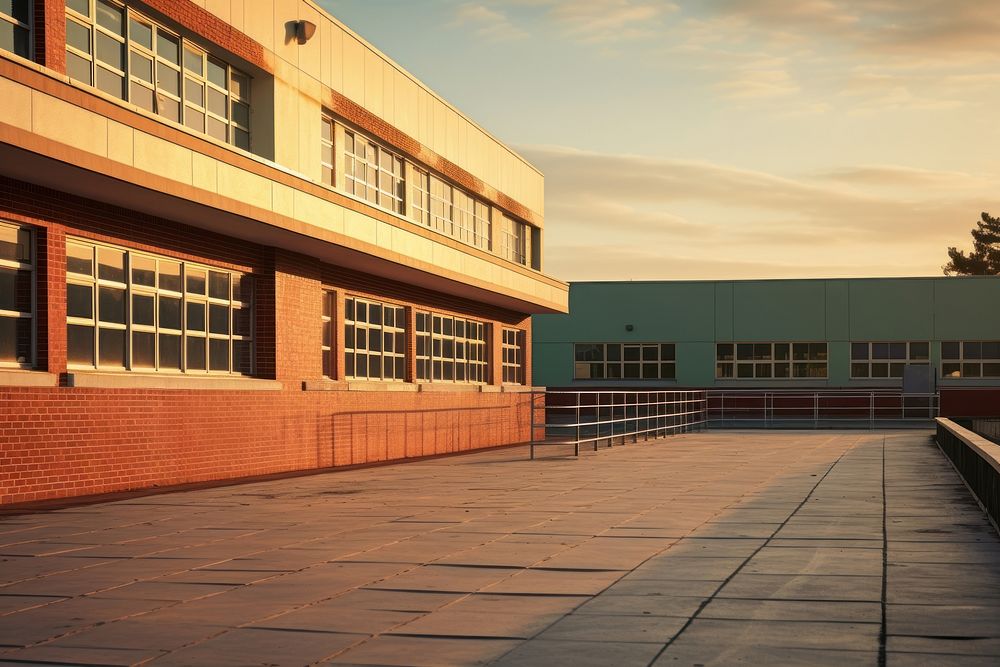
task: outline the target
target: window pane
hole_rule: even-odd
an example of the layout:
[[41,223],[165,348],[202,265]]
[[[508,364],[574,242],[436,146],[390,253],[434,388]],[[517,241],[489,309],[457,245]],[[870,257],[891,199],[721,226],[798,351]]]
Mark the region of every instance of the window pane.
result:
[[85,285],[67,284],[67,317],[76,317],[89,319],[93,318],[93,301],[92,286]]
[[851,376],[857,378],[868,378],[869,374],[869,367],[867,363],[851,363]]
[[968,377],[972,378],[981,376],[981,367],[979,363],[962,363],[962,377]]
[[231,81],[230,90],[233,95],[245,100],[249,99],[250,95],[250,81],[249,77],[234,70],[231,73]]
[[961,365],[958,363],[943,363],[942,366],[942,375],[945,377],[961,377]]
[[123,283],[125,282],[124,258],[124,252],[109,248],[100,247],[98,250],[98,276],[100,279]]
[[906,364],[902,363],[890,363],[890,377],[895,378],[903,378],[904,369]]
[[159,29],[157,31],[157,55],[174,64],[179,64],[179,46],[178,39]]
[[250,136],[247,131],[239,129],[234,129],[232,143],[239,148],[249,151],[251,147],[250,144]]
[[180,96],[179,85],[179,73],[168,65],[160,61],[157,65],[157,85],[160,90],[175,96]]
[[93,248],[85,246],[80,246],[67,243],[67,272],[83,275],[93,276]]
[[184,53],[184,67],[188,70],[201,76],[204,74],[204,69],[203,54],[200,52],[185,46]]
[[121,324],[125,324],[125,291],[121,289],[105,287],[100,287],[98,294],[98,319],[103,322]]
[[953,342],[942,342],[941,347],[942,359],[960,359],[960,344],[957,342],[951,341]]
[[986,342],[983,342],[981,346],[982,359],[1000,359],[1000,342],[994,341],[990,341]]
[[590,344],[577,344],[575,347],[575,357],[577,361],[597,361],[603,359],[603,346]]
[[90,29],[74,21],[67,19],[66,24],[66,37],[67,45],[71,46],[82,52],[89,54],[91,53],[91,33]]
[[249,308],[234,308],[232,311],[232,324],[233,334],[237,336],[249,336],[251,332],[250,319],[251,312]]
[[252,300],[252,280],[250,276],[246,275],[237,274],[232,276],[232,298],[234,301],[248,303]]
[[733,344],[718,344],[716,352],[717,360],[724,361],[733,359]]
[[206,304],[198,302],[188,302],[186,305],[186,329],[189,330],[203,332],[206,330]]
[[737,378],[752,378],[753,376],[754,368],[753,364],[737,364]]
[[887,378],[889,375],[889,367],[888,363],[881,362],[879,363],[873,363],[871,366],[871,378]]
[[227,118],[227,100],[225,94],[210,87],[207,92],[207,109],[214,114],[223,118]]
[[98,60],[118,70],[124,71],[124,58],[125,48],[124,44],[109,36],[99,31],[96,36],[96,52]]
[[107,93],[121,99],[125,98],[124,78],[121,76],[102,67],[97,67],[96,71],[97,75],[95,84],[98,88]]
[[205,131],[205,114],[190,107],[185,107],[185,125],[190,128],[199,132],[204,133]]
[[209,272],[209,296],[212,298],[227,300],[228,301],[230,297],[229,274],[215,271]]
[[200,107],[204,107],[204,84],[189,77],[185,77],[185,98],[187,102],[195,104]]
[[675,364],[671,363],[660,363],[660,375],[661,379],[675,379]]
[[160,259],[159,264],[159,285],[160,289],[178,292],[181,290],[181,276],[179,263]]
[[967,360],[982,358],[981,351],[981,343],[977,342],[965,342],[963,345],[963,357]]
[[851,343],[851,359],[856,360],[868,360],[869,348],[868,343]]
[[227,88],[226,64],[208,55],[207,64],[207,77],[210,82],[223,89]]
[[0,259],[29,263],[31,262],[30,245],[30,232],[26,229],[0,226]]
[[983,377],[1000,377],[1000,363],[985,363],[982,365],[983,371]]
[[132,322],[138,325],[155,326],[155,298],[153,295],[141,294],[133,294],[132,299]]
[[31,363],[31,318],[20,318],[0,317],[0,362],[20,364],[25,365]]
[[774,346],[774,359],[777,360],[786,361],[790,360],[790,345],[787,343],[776,343]]
[[31,304],[32,288],[31,284],[32,272],[4,268],[0,268],[0,309],[28,313],[32,311]]
[[913,342],[909,344],[909,358],[913,360],[929,360],[929,343],[925,342]]
[[181,366],[181,337],[178,335],[160,333],[158,337],[159,341],[159,366],[160,370],[180,370]]
[[906,343],[894,342],[890,344],[890,358],[895,360],[906,359],[907,355],[907,350]]
[[206,339],[197,337],[185,336],[186,352],[186,368],[189,370],[206,370]]
[[201,269],[188,268],[186,271],[186,290],[188,293],[202,295],[206,294],[206,272]]
[[775,363],[774,366],[774,378],[790,378],[790,363]]
[[99,25],[120,36],[124,35],[123,9],[103,0],[97,0],[96,5],[96,18]]
[[99,330],[99,366],[106,367],[125,368],[125,331],[116,329],[102,329]]
[[753,344],[737,344],[737,360],[752,360],[754,352],[754,348]]
[[90,327],[70,324],[67,329],[67,359],[70,364],[80,364],[90,366],[94,366],[94,328]]
[[89,6],[89,0],[66,0],[66,6],[85,16],[89,16],[90,11]]
[[144,332],[133,332],[132,337],[132,368],[142,368],[151,369],[155,368],[155,334]]
[[229,339],[210,339],[209,344],[209,353],[210,370],[217,371],[228,371],[230,362]]
[[673,361],[675,358],[675,346],[672,344],[661,344],[660,347],[660,361]]
[[67,63],[67,75],[72,79],[90,85],[92,82],[91,62],[72,53],[66,53]]
[[139,44],[150,50],[152,49],[152,29],[150,25],[131,19],[129,23],[130,37],[131,41]]
[[178,298],[166,297],[162,295],[158,297],[159,301],[159,325],[161,328],[181,330],[181,300]]
[[130,259],[132,279],[132,284],[150,287],[155,287],[156,271],[156,263],[154,259],[138,255],[132,255]]
[[229,324],[230,320],[229,307],[224,305],[212,304],[209,307],[209,328],[211,333],[220,334],[229,334]]

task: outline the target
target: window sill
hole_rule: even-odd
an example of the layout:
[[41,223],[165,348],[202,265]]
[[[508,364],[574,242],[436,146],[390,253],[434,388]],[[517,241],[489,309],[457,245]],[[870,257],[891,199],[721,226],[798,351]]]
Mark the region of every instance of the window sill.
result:
[[320,380],[306,380],[302,382],[302,391],[345,391],[349,390],[349,383],[342,381],[326,379]]
[[505,393],[522,393],[545,392],[545,387],[536,387],[521,385],[502,385],[501,390]]
[[91,372],[69,372],[67,376],[67,387],[84,388],[163,389],[192,390],[256,390],[271,391],[280,390],[284,387],[280,381],[243,377],[208,377],[161,375],[148,375],[125,373],[114,374]]
[[24,369],[4,368],[0,368],[0,386],[43,387],[54,387],[58,385],[58,376],[54,374],[42,371]]
[[414,392],[418,391],[418,386],[411,383],[397,382],[361,381],[347,381],[347,390],[352,391],[371,391],[394,392]]

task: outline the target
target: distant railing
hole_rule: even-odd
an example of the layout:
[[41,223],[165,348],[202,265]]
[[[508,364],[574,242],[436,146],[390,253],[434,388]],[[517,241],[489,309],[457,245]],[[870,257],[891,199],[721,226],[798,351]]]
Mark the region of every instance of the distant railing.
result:
[[574,455],[579,456],[581,445],[598,450],[601,445],[610,446],[661,437],[704,427],[706,420],[707,396],[704,390],[680,391],[541,391],[533,393],[531,406],[532,439],[531,444],[531,458],[535,459],[535,448],[542,446],[572,446]]
[[904,427],[929,427],[938,415],[939,395],[935,393],[906,393],[890,390],[837,390],[815,391],[790,389],[786,390],[708,390],[707,422],[710,428],[820,428],[843,427],[849,428]]

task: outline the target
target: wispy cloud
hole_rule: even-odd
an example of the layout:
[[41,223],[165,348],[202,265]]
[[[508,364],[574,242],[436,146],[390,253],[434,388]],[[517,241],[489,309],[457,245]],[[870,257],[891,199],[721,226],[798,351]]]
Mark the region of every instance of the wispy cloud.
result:
[[454,18],[450,25],[455,28],[466,27],[471,27],[479,37],[492,42],[512,41],[526,38],[530,33],[516,25],[503,13],[497,10],[478,3],[463,3],[456,8]]
[[832,275],[936,275],[948,245],[961,244],[980,210],[1000,210],[1000,177],[915,169],[887,165],[851,167],[791,177],[705,162],[586,152],[560,147],[533,146],[520,149],[546,173],[548,262],[552,271],[569,279],[685,277],[766,277]]

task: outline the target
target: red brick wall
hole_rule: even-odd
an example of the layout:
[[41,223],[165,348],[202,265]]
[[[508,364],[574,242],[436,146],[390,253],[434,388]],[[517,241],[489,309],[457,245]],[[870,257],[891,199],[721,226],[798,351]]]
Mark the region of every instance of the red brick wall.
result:
[[[530,327],[525,315],[319,263],[310,258],[217,235],[164,220],[0,177],[0,218],[31,224],[37,233],[37,275],[38,369],[58,374],[61,387],[0,387],[0,504],[392,460],[470,450],[527,441],[530,428],[529,394],[487,392],[305,391],[302,383],[321,380],[321,302],[323,287],[335,290],[341,304],[346,293],[485,320],[496,329],[502,326]],[[283,382],[281,391],[174,389],[101,389],[66,386],[65,237],[83,237],[254,274],[256,376]]]

